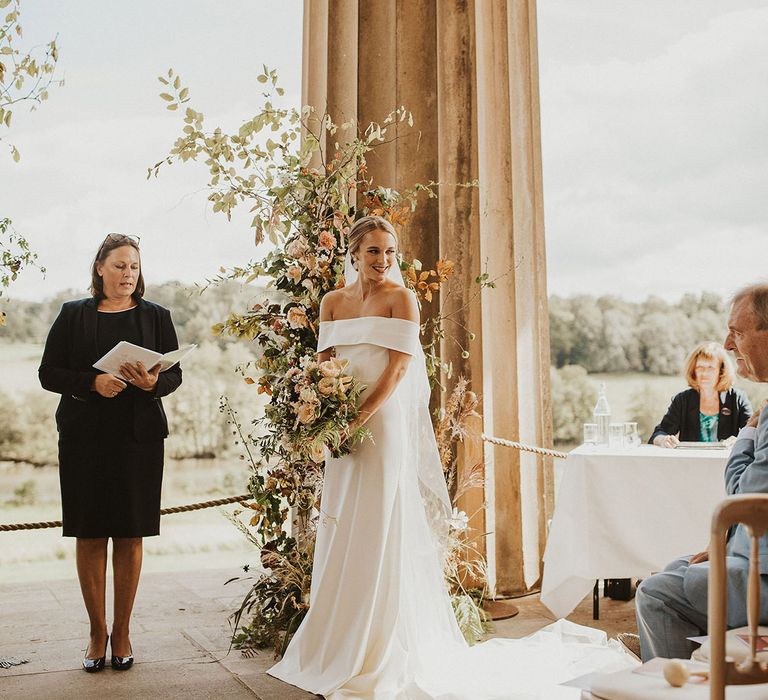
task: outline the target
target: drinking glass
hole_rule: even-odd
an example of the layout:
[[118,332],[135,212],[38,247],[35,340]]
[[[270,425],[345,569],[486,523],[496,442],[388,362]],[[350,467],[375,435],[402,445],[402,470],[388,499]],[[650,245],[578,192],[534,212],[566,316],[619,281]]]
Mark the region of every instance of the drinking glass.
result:
[[641,445],[641,439],[638,432],[637,422],[624,422],[624,439],[627,446],[635,447]]
[[614,448],[620,448],[624,446],[624,434],[625,430],[624,423],[609,423],[609,447]]
[[598,443],[598,425],[595,423],[584,423],[583,428],[583,441],[585,445],[594,445]]

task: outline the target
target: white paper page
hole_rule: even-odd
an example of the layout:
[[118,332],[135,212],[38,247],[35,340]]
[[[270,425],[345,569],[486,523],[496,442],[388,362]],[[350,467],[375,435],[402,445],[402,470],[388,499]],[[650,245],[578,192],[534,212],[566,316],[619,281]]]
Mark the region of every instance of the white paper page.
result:
[[120,378],[121,376],[119,369],[122,364],[129,363],[135,363],[141,361],[145,366],[148,369],[155,365],[161,359],[162,354],[125,341],[121,341],[113,349],[108,352],[93,365],[95,368],[111,374]]
[[183,359],[193,350],[198,346],[194,344],[193,344],[183,346],[176,350],[167,353],[161,357],[159,361],[160,367],[160,372],[165,371]]

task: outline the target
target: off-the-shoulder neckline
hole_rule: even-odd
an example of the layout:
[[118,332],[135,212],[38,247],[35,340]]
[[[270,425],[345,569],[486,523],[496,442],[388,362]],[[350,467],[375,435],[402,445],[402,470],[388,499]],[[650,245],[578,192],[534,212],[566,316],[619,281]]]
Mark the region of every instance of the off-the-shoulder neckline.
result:
[[369,319],[390,320],[394,320],[412,324],[417,326],[421,325],[416,322],[406,319],[399,318],[395,317],[386,317],[375,315],[367,316],[356,317],[345,319],[335,319],[324,321],[320,321],[321,324],[326,323],[333,323],[349,321],[365,320]]

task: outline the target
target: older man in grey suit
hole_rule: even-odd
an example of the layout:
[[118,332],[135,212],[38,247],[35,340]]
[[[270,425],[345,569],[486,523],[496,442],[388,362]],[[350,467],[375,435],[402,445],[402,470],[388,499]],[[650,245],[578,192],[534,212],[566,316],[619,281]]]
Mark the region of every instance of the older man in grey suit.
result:
[[[663,572],[645,579],[637,590],[636,609],[642,660],[647,661],[655,657],[688,658],[696,646],[685,638],[707,633],[707,592],[709,572],[707,551],[673,561]],[[768,283],[744,288],[733,299],[724,346],[735,354],[738,375],[755,381],[768,382]],[[726,466],[725,474],[726,490],[729,495],[743,493],[768,493],[768,407],[755,413],[739,434]],[[732,534],[727,548],[728,596],[728,628],[744,626],[747,622],[746,593],[749,556],[749,538],[744,527],[739,525]],[[768,534],[760,539],[761,603],[761,623],[768,623]],[[685,507],[684,494],[681,494],[681,508]]]

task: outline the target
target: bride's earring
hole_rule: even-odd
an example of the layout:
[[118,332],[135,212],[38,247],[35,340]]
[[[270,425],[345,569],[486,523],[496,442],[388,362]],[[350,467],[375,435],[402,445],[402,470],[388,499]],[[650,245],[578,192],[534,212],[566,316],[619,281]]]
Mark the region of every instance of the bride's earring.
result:
[[352,257],[352,265],[355,270],[358,270],[358,263],[357,258]]

